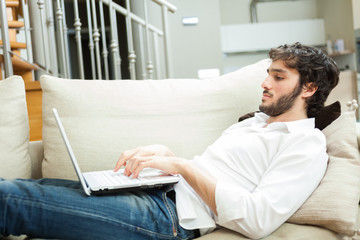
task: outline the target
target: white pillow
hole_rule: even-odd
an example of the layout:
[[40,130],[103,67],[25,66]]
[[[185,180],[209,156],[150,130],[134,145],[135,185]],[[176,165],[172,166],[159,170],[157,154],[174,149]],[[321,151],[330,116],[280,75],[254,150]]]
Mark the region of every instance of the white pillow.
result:
[[31,161],[28,153],[29,127],[24,83],[22,78],[18,76],[13,76],[4,80],[0,80],[0,177],[8,179],[23,178],[31,178]]
[[260,103],[262,90],[260,85],[266,76],[266,70],[269,65],[269,60],[264,60],[256,64],[248,66],[237,71],[212,80],[179,79],[165,80],[147,80],[141,81],[125,80],[103,81],[70,80],[47,76],[42,76],[40,81],[43,92],[43,138],[44,148],[43,177],[77,179],[53,116],[51,110],[54,106],[58,111],[82,171],[87,171],[113,168],[122,151],[143,145],[160,143],[169,146],[178,156],[189,158],[201,153],[229,126],[237,122],[238,117],[248,112],[257,110]]

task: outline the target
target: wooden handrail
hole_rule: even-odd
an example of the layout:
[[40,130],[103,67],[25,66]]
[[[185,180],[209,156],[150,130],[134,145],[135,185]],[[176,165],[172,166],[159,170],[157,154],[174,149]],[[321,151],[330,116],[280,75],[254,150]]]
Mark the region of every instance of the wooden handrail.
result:
[[[14,70],[37,70],[40,68],[33,64],[31,64],[23,60],[16,56],[12,56],[11,59],[12,65]],[[4,62],[4,56],[2,55],[0,55],[0,62]]]
[[169,10],[170,12],[174,13],[177,9],[177,7],[170,3],[165,0],[151,0],[154,2],[162,6],[166,6]]

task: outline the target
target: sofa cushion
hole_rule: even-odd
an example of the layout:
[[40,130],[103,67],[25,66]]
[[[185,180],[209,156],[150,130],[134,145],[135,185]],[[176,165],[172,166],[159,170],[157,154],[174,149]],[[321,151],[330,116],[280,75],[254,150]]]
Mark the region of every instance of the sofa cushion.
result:
[[[293,224],[289,223],[285,223],[270,235],[261,240],[337,240],[339,239],[335,233],[326,229],[313,226],[309,226]],[[209,234],[204,235],[196,239],[199,240],[247,240],[249,239],[238,233],[225,228],[221,228]]]
[[40,81],[43,92],[43,138],[44,148],[43,177],[75,179],[76,176],[51,111],[52,107],[56,107],[82,171],[112,169],[122,151],[142,145],[159,143],[169,146],[178,156],[189,158],[201,153],[228,127],[236,122],[238,116],[257,109],[261,101],[262,90],[260,86],[267,74],[266,70],[270,63],[268,59],[243,68],[235,72],[213,79],[202,80],[188,79],[156,80],[133,81],[129,80],[100,81],[70,80],[47,76],[42,76]]
[[22,78],[18,76],[13,76],[0,81],[0,167],[0,177],[8,179],[21,178],[30,178],[31,174],[31,161],[28,152],[29,130],[29,126],[24,83]]
[[342,115],[323,130],[327,140],[327,145],[329,160],[327,171],[323,179],[318,187],[303,205],[288,221],[292,223],[318,225],[329,229],[339,233],[351,236],[354,234],[360,193],[360,165],[359,152],[355,127],[356,122],[355,113],[351,111],[340,114]]

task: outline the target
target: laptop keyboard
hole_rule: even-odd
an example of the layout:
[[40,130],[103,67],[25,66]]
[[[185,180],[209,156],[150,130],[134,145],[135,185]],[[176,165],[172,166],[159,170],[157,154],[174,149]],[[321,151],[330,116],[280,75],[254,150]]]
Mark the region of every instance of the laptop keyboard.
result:
[[134,178],[125,176],[122,171],[115,172],[112,170],[108,170],[106,171],[99,171],[89,172],[83,173],[90,185],[103,186],[110,186],[131,185],[135,184],[136,185],[149,182],[160,181],[164,180],[164,176],[158,176],[162,173],[158,171],[147,172],[147,170],[143,171],[138,178]]

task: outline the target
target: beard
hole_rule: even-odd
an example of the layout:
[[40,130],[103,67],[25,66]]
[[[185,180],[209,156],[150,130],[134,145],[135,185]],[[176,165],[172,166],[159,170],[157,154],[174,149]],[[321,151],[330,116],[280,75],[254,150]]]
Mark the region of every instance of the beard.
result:
[[[266,114],[271,117],[279,116],[289,110],[294,104],[296,98],[300,95],[302,88],[300,84],[298,84],[291,93],[281,96],[276,102],[271,104],[268,106],[266,106],[262,103],[259,107],[260,111]],[[268,90],[264,90],[264,93],[270,94],[271,95]]]

